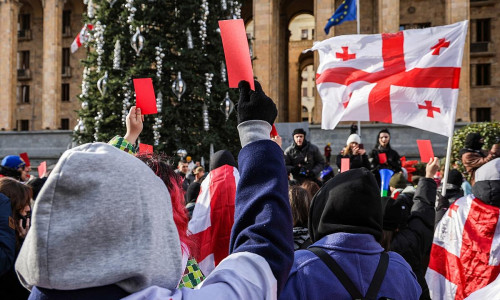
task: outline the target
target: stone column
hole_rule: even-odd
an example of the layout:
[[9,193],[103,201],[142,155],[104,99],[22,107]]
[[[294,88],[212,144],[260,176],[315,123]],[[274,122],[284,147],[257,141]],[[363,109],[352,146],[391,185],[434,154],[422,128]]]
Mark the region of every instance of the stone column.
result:
[[279,76],[279,26],[280,22],[279,13],[279,0],[253,0],[254,31],[254,55],[257,59],[254,62],[253,66],[254,76],[256,76],[266,94],[274,100],[278,108],[280,108],[280,101],[286,101],[279,98],[279,84],[278,80]]
[[378,29],[379,33],[394,33],[399,31],[400,19],[399,13],[400,11],[399,6],[400,8],[400,0],[378,0]]
[[[456,118],[466,122],[470,122],[470,49],[470,23],[469,25],[469,30],[465,41],[463,59],[460,77],[460,87],[457,107]],[[469,0],[446,0],[445,5],[445,20],[446,24],[450,24],[465,20],[470,20],[470,4]]]
[[[335,0],[314,0],[314,14],[316,22],[315,27],[315,31],[314,41],[321,41],[334,36],[335,34],[335,26],[330,28],[329,35],[326,35],[324,29],[326,22],[334,13],[336,8],[335,4]],[[314,111],[312,115],[313,123],[316,124],[321,124],[322,108],[322,101],[318,94],[319,93],[315,93],[315,100]],[[318,70],[319,62],[319,55],[315,50],[314,55],[314,71]],[[340,0],[336,2],[340,4]]]
[[0,94],[0,130],[10,130],[16,127],[15,122],[16,103],[17,63],[17,48],[18,44],[17,31],[17,24],[19,9],[19,2],[14,0],[6,0],[0,2],[0,17],[2,21],[0,23]]
[[59,110],[61,95],[61,86],[62,50],[61,46],[62,34],[62,16],[63,2],[60,0],[45,0],[43,10],[43,64],[42,87],[42,129],[57,129],[59,122]]

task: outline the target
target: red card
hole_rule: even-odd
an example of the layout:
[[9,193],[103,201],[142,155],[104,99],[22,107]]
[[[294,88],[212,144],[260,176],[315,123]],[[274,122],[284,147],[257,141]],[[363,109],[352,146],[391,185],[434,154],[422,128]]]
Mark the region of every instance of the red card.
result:
[[156,98],[153,86],[152,79],[150,78],[138,78],[133,80],[136,96],[136,104],[137,108],[140,108],[143,115],[150,114],[157,114]]
[[26,165],[27,166],[29,167],[30,165],[30,161],[27,153],[25,152],[26,153],[22,153],[18,155],[22,158]]
[[350,168],[350,159],[348,158],[342,158],[341,161],[341,173],[342,173],[349,170]]
[[278,133],[274,124],[272,126],[272,131],[271,129],[270,136],[273,137],[278,136]]
[[41,178],[46,174],[47,168],[46,161],[42,161],[38,167],[38,172],[39,178]]
[[249,82],[251,89],[255,91],[253,73],[247,37],[243,21],[242,19],[234,19],[232,20],[227,20],[219,21],[219,26],[225,55],[227,70],[229,85],[230,88],[238,88],[238,83],[242,80]]
[[378,156],[379,160],[379,164],[383,164],[387,162],[387,157],[386,153],[379,153]]
[[152,154],[153,152],[153,146],[151,145],[140,143],[139,146],[139,154]]
[[431,160],[430,159],[434,157],[433,149],[430,140],[417,140],[417,144],[419,149],[421,160],[422,163],[427,163]]

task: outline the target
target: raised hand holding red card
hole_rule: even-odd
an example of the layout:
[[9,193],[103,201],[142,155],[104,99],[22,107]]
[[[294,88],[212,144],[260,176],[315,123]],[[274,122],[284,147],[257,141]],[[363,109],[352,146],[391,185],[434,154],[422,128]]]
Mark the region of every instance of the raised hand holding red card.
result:
[[156,97],[153,86],[152,79],[150,78],[138,78],[133,80],[133,82],[136,95],[136,104],[137,108],[140,108],[143,115],[150,114],[157,114]]
[[424,163],[428,163],[434,156],[432,145],[430,140],[417,140],[417,144],[418,146],[421,159],[421,162]]
[[252,90],[255,90],[254,83],[253,73],[247,37],[243,21],[242,19],[234,19],[232,20],[227,20],[219,21],[219,24],[224,51],[228,77],[229,87],[233,88],[237,88],[240,81],[244,80],[249,83]]

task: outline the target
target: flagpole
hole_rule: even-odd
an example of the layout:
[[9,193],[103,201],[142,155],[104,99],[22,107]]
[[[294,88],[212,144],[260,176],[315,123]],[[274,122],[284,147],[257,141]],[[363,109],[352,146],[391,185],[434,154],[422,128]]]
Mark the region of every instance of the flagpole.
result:
[[[356,0],[356,11],[357,31],[358,36],[360,33],[360,11],[359,0]],[[358,129],[358,133],[361,138],[361,124],[359,120],[357,121]]]
[[442,195],[443,197],[446,196],[446,185],[448,181],[449,170],[451,154],[452,150],[452,135],[448,140],[447,153],[445,163],[445,170],[444,177],[442,183]]

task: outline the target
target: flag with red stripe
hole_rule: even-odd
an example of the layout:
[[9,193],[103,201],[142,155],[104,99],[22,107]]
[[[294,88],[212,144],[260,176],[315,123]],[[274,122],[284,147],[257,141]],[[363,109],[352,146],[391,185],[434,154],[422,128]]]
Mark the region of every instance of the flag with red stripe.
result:
[[199,244],[200,254],[197,258],[200,268],[206,276],[226,257],[229,255],[229,246],[231,230],[234,222],[234,213],[236,190],[239,179],[239,173],[237,168],[228,165],[224,165],[211,171],[206,179],[202,182],[199,195],[190,221],[188,227],[189,230]]
[[451,137],[453,133],[457,101],[461,66],[468,21],[464,21],[450,25],[423,29],[407,30],[392,34],[352,35],[334,37],[315,44],[312,49],[319,52],[320,61],[316,76],[317,90],[323,101],[322,129],[334,129],[339,121],[375,121],[400,124],[418,128]]
[[89,31],[94,29],[92,24],[85,24],[82,28],[81,30],[76,37],[71,45],[71,53],[73,53],[77,51],[82,45],[88,41]]
[[490,284],[497,278],[500,272],[500,225],[499,220],[500,208],[486,204],[472,195],[469,195],[458,200],[451,205],[448,211],[436,227],[434,237],[426,279],[430,292],[431,298],[435,300],[442,299],[454,299],[459,300],[467,298],[474,292],[490,288]]

